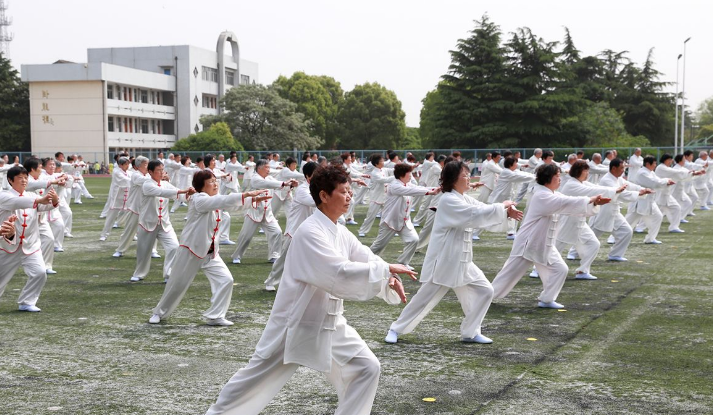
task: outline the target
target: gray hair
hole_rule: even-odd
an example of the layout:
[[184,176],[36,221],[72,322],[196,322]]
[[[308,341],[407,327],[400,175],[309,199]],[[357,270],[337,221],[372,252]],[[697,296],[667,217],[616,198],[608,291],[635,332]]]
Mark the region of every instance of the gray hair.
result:
[[141,156],[137,156],[134,160],[134,167],[137,168],[143,164],[145,163],[148,164],[149,160],[147,157],[143,156],[139,155]]
[[121,165],[125,165],[129,163],[129,158],[125,157],[120,157],[117,162],[117,164],[121,166]]
[[542,154],[542,150],[541,148],[537,148],[534,150],[534,154],[536,155],[539,154],[537,153]]

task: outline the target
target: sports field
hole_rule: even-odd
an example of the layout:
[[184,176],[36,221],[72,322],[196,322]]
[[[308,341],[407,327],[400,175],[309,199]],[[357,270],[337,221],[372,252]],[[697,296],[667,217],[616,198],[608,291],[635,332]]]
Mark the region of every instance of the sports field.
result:
[[[379,300],[345,303],[345,315],[381,361],[382,375],[372,414],[713,414],[713,277],[712,268],[713,212],[699,212],[688,224],[681,225],[686,234],[660,233],[661,246],[643,245],[643,236],[636,234],[627,253],[628,263],[606,262],[606,241],[592,269],[598,281],[576,281],[570,276],[559,298],[566,310],[537,309],[536,298],[541,289],[540,281],[526,276],[506,299],[494,301],[485,319],[483,333],[495,340],[492,345],[464,344],[459,341],[460,307],[452,291],[412,334],[400,336],[398,345],[384,344],[384,334],[403,307],[388,305]],[[25,281],[24,273],[14,276],[0,302],[0,414],[203,414],[214,401],[223,384],[247,362],[267,320],[275,294],[264,291],[263,282],[272,267],[266,260],[266,236],[257,233],[240,266],[229,264],[235,283],[232,305],[227,318],[237,323],[231,327],[205,326],[201,314],[209,305],[210,289],[206,279],[199,275],[175,314],[157,326],[147,322],[163,291],[162,260],[153,260],[150,277],[139,283],[129,283],[135,264],[135,244],[123,258],[112,258],[121,230],[116,228],[106,242],[97,241],[104,221],[98,218],[109,188],[109,178],[87,178],[88,189],[98,198],[74,206],[74,239],[65,239],[65,252],[56,254],[54,268],[59,274],[50,276],[38,304],[42,313],[18,313],[16,298]],[[264,412],[268,414],[330,414],[336,409],[336,393],[321,374],[302,367]],[[486,233],[474,245],[474,260],[491,281],[506,260],[512,243],[500,235]],[[390,244],[383,259],[394,262],[403,245],[397,237]],[[179,237],[186,207],[171,216]],[[233,216],[231,239],[236,240],[243,218]],[[425,255],[417,253],[412,264],[419,270]],[[370,245],[377,233],[377,225],[362,242]],[[360,223],[366,212],[366,206],[358,206],[356,220]],[[419,283],[406,281],[407,292],[416,293]],[[229,263],[231,247],[222,246],[221,255]],[[576,263],[568,261],[573,274]]]

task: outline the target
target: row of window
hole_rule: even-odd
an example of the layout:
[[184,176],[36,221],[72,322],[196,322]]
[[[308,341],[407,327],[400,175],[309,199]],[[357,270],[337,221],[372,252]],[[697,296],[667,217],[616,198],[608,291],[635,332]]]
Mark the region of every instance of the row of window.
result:
[[217,107],[217,97],[211,95],[203,94],[202,98],[202,106],[203,108],[207,108],[216,109]]
[[162,134],[162,124],[161,120],[150,119],[152,120],[127,117],[120,117],[108,116],[108,131],[111,132],[138,133],[145,134]]
[[150,104],[162,105],[162,92],[137,88],[108,84],[107,87],[107,99],[112,99]]
[[[218,69],[202,66],[202,80],[212,82],[218,82]],[[235,75],[236,71],[231,69],[226,69],[225,74],[226,84],[229,85],[235,86],[236,82]],[[240,84],[246,85],[250,83],[250,76],[241,74],[240,77]],[[197,70],[193,72],[197,77]]]

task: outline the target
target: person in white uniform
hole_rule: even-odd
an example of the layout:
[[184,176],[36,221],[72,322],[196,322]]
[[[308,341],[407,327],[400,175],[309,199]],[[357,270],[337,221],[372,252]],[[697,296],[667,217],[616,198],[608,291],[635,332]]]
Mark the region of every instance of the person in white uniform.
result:
[[[99,217],[101,219],[105,219],[112,205],[114,200],[115,194],[117,191],[117,189],[113,179],[110,185],[107,201]],[[110,174],[118,168],[117,161],[120,157],[124,157],[128,158],[128,154],[122,153],[118,153],[114,155],[114,159],[113,168],[109,170]]]
[[685,231],[680,228],[683,210],[677,199],[674,195],[675,189],[683,187],[683,182],[691,178],[695,175],[705,174],[705,170],[695,171],[691,171],[687,169],[673,169],[674,158],[669,154],[665,154],[660,157],[660,162],[655,170],[655,174],[659,177],[672,180],[676,183],[671,186],[667,186],[658,191],[656,197],[656,202],[662,213],[669,219],[669,226],[668,231],[671,233],[684,233]]
[[477,200],[483,203],[487,203],[490,195],[494,189],[499,176],[503,170],[499,164],[501,157],[500,152],[491,152],[492,159],[483,162],[480,180],[484,185],[480,189],[480,193],[478,196]]
[[266,291],[276,291],[275,286],[279,284],[283,275],[287,252],[291,244],[293,236],[305,220],[314,213],[316,205],[309,191],[309,181],[314,172],[318,167],[316,163],[310,161],[301,167],[305,180],[296,188],[293,202],[286,213],[287,218],[280,257],[275,262],[268,277],[264,282]]
[[[393,175],[393,168],[389,168],[385,167],[384,157],[380,154],[374,154],[369,158],[373,168],[370,173],[369,190],[369,199],[370,203],[367,214],[358,231],[358,237],[364,237],[370,231],[374,221],[384,205],[386,198],[386,186],[395,179]],[[394,159],[398,160],[398,156],[395,155]]]
[[[271,202],[271,207],[274,215],[277,216],[284,205],[286,211],[288,211],[293,199],[292,191],[293,187],[282,187],[282,188],[275,190]],[[286,182],[295,179],[298,183],[304,181],[304,176],[301,172],[297,171],[297,162],[293,157],[288,157],[285,161],[285,167],[280,170],[276,177],[277,181]]]
[[526,209],[522,226],[515,238],[510,256],[492,283],[495,299],[503,298],[511,291],[529,267],[535,264],[544,288],[538,298],[538,307],[559,309],[565,307],[556,301],[566,279],[568,268],[555,246],[558,216],[562,214],[574,216],[590,216],[594,214],[597,206],[608,203],[609,199],[604,198],[600,195],[589,197],[576,197],[566,196],[556,192],[560,184],[560,168],[554,164],[544,164],[536,169],[536,184]]
[[142,280],[149,274],[151,254],[156,240],[160,241],[164,249],[165,256],[164,261],[164,280],[168,279],[168,272],[170,268],[175,250],[178,246],[178,240],[170,220],[169,207],[170,200],[174,199],[180,194],[193,195],[195,191],[192,186],[186,189],[178,189],[165,180],[168,176],[162,163],[157,160],[151,160],[148,165],[147,170],[152,179],[143,182],[142,189],[143,197],[139,218],[139,226],[137,234],[137,240],[136,267],[133,275],[130,280],[135,283]]
[[369,250],[345,227],[336,222],[347,211],[351,196],[349,177],[341,167],[329,166],[315,171],[310,183],[310,191],[318,210],[299,227],[287,255],[284,276],[265,329],[253,355],[246,367],[239,370],[222,389],[215,404],[208,409],[206,415],[256,415],[267,405],[301,365],[324,373],[336,389],[339,402],[334,415],[370,415],[377,389],[380,370],[380,363],[359,335],[347,322],[343,315],[343,299],[364,301],[376,296],[392,304],[406,301],[404,290],[397,274],[415,275],[401,264],[388,264]]
[[169,278],[163,294],[148,323],[156,324],[170,316],[178,306],[198,272],[202,270],[210,282],[211,290],[211,307],[203,314],[208,325],[217,326],[229,326],[234,324],[225,318],[230,305],[233,286],[233,277],[219,254],[219,244],[217,240],[222,209],[233,208],[251,202],[253,198],[260,200],[266,198],[267,191],[257,191],[227,195],[218,195],[219,189],[217,179],[211,170],[206,169],[193,175],[192,184],[197,193],[192,196],[185,228],[182,230],[180,245],[175,252],[173,260],[168,272]]
[[[507,157],[503,164],[503,169],[499,176],[498,181],[493,191],[489,196],[488,203],[502,203],[508,200],[513,200],[515,197],[515,191],[519,189],[522,184],[529,184],[535,180],[534,174],[519,170],[519,166],[515,157]],[[506,239],[510,240],[514,240],[517,229],[517,221],[509,219]]]
[[708,210],[712,209],[707,206],[707,202],[709,198],[709,190],[708,185],[711,173],[713,169],[708,169],[709,159],[708,154],[705,150],[699,151],[699,158],[694,162],[699,168],[705,168],[708,174],[695,177],[693,181],[693,186],[699,197],[698,203],[701,210]]
[[[65,183],[65,176],[61,175],[52,177],[46,174],[41,167],[42,161],[34,157],[30,157],[24,161],[23,165],[28,173],[28,183],[25,191],[37,193],[40,196],[44,196],[55,185],[60,185]],[[53,269],[55,253],[54,235],[49,222],[49,215],[53,211],[40,211],[37,216],[38,218],[38,229],[43,260],[47,274],[54,274],[58,273]]]
[[588,180],[594,184],[598,184],[600,180],[603,176],[609,172],[609,168],[611,160],[607,165],[602,163],[602,156],[598,153],[593,153],[592,160],[588,162],[590,168],[589,171],[589,176]]
[[429,188],[411,185],[413,167],[405,163],[395,165],[394,172],[395,180],[391,181],[387,187],[387,194],[382,213],[378,234],[370,248],[374,254],[380,255],[394,236],[398,233],[404,244],[402,253],[396,261],[412,269],[409,264],[415,252],[419,239],[410,218],[411,212],[411,198],[418,195],[428,196],[440,193],[440,187]]
[[[51,186],[42,198],[34,192],[26,192],[28,180],[28,171],[22,166],[14,166],[6,172],[11,189],[0,191],[0,221],[6,226],[5,222],[10,220],[14,225],[14,234],[11,239],[4,235],[0,249],[0,297],[4,292],[5,288],[21,265],[28,278],[27,283],[21,291],[18,299],[19,311],[38,312],[42,310],[36,305],[47,278],[45,266],[42,256],[40,243],[37,214],[41,211],[49,211],[59,206],[59,197]],[[9,236],[9,231],[5,229],[4,234]]]
[[51,180],[63,178],[64,182],[61,184],[54,184],[52,185],[59,198],[59,205],[57,209],[54,209],[46,213],[46,217],[51,229],[53,236],[54,244],[53,248],[55,252],[64,252],[63,243],[66,232],[65,220],[69,220],[70,225],[72,217],[70,208],[69,213],[69,217],[65,216],[63,209],[69,209],[65,198],[64,197],[66,188],[71,185],[71,178],[60,170],[56,161],[48,158],[43,161],[43,170],[41,174],[41,178]]
[[113,193],[109,195],[112,197],[110,208],[106,216],[105,223],[99,239],[101,241],[106,241],[117,218],[120,212],[127,210],[127,204],[130,185],[131,180],[128,171],[130,163],[128,158],[121,157],[117,160],[118,168],[113,169],[111,186],[115,189]]
[[631,183],[638,184],[636,180],[637,175],[639,170],[643,167],[643,161],[642,152],[641,148],[636,148],[634,152],[628,160],[628,171],[626,180]]
[[[236,249],[232,255],[232,264],[240,264],[243,256],[258,226],[262,226],[266,234],[268,242],[268,261],[273,263],[279,258],[282,236],[282,231],[279,224],[272,211],[271,200],[267,199],[259,202],[254,202],[245,207],[245,215],[243,225],[237,240]],[[293,179],[283,182],[279,181],[270,175],[270,168],[267,160],[259,159],[255,167],[256,173],[251,180],[251,188],[257,190],[269,190],[268,195],[273,196],[273,191],[286,187],[296,187],[299,183]]]
[[514,202],[507,201],[503,203],[485,204],[465,194],[470,188],[470,170],[464,162],[452,161],[445,165],[442,174],[442,187],[443,193],[439,200],[431,240],[425,257],[420,279],[421,285],[418,291],[404,309],[396,321],[392,323],[385,339],[386,343],[397,343],[399,335],[411,333],[416,327],[440,301],[451,288],[456,294],[465,315],[460,328],[462,342],[474,343],[492,343],[492,340],[481,334],[481,324],[492,300],[493,292],[492,286],[483,273],[473,262],[472,233],[474,228],[507,227],[507,219],[522,220],[522,213],[514,208]]
[[[524,169],[524,171],[534,174],[536,169],[539,165],[543,164],[542,157],[543,150],[539,148],[534,150],[533,157],[532,155],[528,160],[527,166]],[[531,185],[530,183],[523,183],[517,196],[516,197],[515,202],[519,203],[523,199]]]
[[[634,204],[629,206],[626,217],[628,224],[633,226],[642,220],[649,232],[643,241],[648,244],[662,244],[656,238],[660,229],[663,215],[655,200],[655,194],[649,194],[637,199]],[[644,166],[637,174],[637,181],[640,186],[651,189],[650,193],[663,191],[666,188],[675,184],[674,180],[661,178],[654,173],[656,166],[656,159],[652,156],[646,156],[644,159]]]
[[688,223],[686,216],[693,210],[694,204],[694,200],[690,198],[688,189],[692,190],[692,179],[697,176],[705,175],[705,169],[697,170],[694,168],[695,164],[689,163],[690,167],[686,166],[688,161],[684,154],[677,154],[674,158],[673,168],[681,179],[672,188],[671,195],[681,207],[680,223]]
[[126,205],[130,215],[127,220],[117,248],[113,256],[117,258],[122,257],[137,234],[139,216],[144,199],[142,189],[144,183],[152,179],[148,172],[148,167],[149,159],[143,156],[138,156],[134,161],[134,170],[131,174],[130,179],[130,186]]

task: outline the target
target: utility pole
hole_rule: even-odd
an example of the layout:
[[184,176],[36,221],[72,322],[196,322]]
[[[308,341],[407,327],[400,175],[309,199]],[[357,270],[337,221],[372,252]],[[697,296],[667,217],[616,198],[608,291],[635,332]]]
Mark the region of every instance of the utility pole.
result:
[[10,43],[14,38],[13,34],[8,31],[8,27],[12,25],[12,19],[6,16],[6,11],[8,6],[5,0],[0,0],[0,51],[4,56],[4,57],[9,59],[10,51]]

